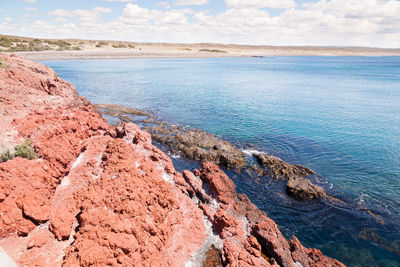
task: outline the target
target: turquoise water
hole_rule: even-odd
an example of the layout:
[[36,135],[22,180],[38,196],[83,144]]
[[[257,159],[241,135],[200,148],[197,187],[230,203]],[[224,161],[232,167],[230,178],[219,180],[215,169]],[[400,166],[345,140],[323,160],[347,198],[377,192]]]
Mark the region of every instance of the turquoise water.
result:
[[[256,181],[250,177],[230,173],[240,192],[245,192],[255,204],[276,221],[286,236],[297,235],[304,244],[319,248],[328,255],[335,257],[352,266],[400,266],[400,57],[268,57],[262,58],[182,59],[89,60],[85,61],[44,61],[63,78],[73,83],[79,92],[95,103],[114,103],[152,111],[165,120],[206,130],[236,143],[245,149],[254,149],[274,154],[289,162],[302,164],[315,170],[322,176],[323,186],[331,194],[345,202],[333,204],[329,201],[296,202],[284,196],[284,185],[265,178]],[[176,163],[190,168],[190,163],[181,160]]]

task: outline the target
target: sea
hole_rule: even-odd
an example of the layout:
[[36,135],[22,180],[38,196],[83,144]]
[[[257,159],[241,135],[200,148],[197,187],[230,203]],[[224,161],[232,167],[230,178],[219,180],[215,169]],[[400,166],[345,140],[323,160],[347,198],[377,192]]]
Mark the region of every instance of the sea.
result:
[[[233,58],[125,59],[47,61],[42,62],[52,68],[64,79],[73,83],[80,94],[93,103],[112,103],[152,112],[159,119],[183,126],[203,129],[235,144],[251,157],[251,152],[258,151],[277,156],[290,163],[303,165],[317,171],[320,183],[332,198],[312,201],[297,201],[285,195],[285,184],[268,177],[255,178],[243,173],[227,172],[236,184],[238,192],[247,194],[252,201],[278,224],[279,228],[288,239],[295,234],[304,245],[321,249],[324,254],[338,259],[349,266],[400,266],[400,57],[364,57],[274,56],[259,58],[245,57]],[[178,170],[198,168],[199,163],[174,156],[173,159]]]

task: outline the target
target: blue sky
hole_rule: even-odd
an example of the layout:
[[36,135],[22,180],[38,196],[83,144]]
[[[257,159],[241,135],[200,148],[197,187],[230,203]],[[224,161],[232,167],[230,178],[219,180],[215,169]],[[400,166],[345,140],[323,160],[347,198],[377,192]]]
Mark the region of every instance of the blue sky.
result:
[[182,42],[186,43],[203,42],[274,45],[322,45],[391,47],[400,48],[400,0],[145,0],[71,0],[67,1],[35,0],[0,0],[0,33],[45,38],[65,38],[104,39],[159,42]]

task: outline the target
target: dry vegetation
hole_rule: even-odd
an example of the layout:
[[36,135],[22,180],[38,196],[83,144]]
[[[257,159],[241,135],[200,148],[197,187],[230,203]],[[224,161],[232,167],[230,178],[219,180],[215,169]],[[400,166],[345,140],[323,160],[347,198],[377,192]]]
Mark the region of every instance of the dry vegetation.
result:
[[23,144],[15,146],[14,149],[14,153],[11,153],[8,149],[4,152],[0,154],[0,163],[5,162],[14,158],[15,157],[19,157],[26,158],[31,160],[33,159],[37,159],[38,157],[32,145],[32,141],[28,140],[26,140]]
[[134,49],[135,45],[131,42],[105,41],[66,40],[58,40],[30,38],[9,36],[0,35],[0,52],[16,52],[39,51],[55,51],[78,50],[82,50],[90,48],[99,48],[103,47],[116,48],[125,48]]
[[9,52],[32,51],[38,51],[55,50],[59,51],[68,50],[80,50],[79,46],[60,40],[49,40],[33,39],[29,40],[16,38],[4,37],[0,37],[0,52]]
[[219,53],[228,53],[227,51],[216,49],[200,49],[199,52],[204,52]]
[[0,58],[0,68],[7,68],[8,65],[6,61]]

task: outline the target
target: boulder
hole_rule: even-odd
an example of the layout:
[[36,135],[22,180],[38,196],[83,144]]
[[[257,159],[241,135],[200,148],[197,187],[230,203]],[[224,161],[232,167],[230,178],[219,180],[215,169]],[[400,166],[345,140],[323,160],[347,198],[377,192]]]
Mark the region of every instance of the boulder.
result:
[[315,185],[308,179],[307,180],[306,176],[317,174],[312,170],[300,165],[293,165],[286,162],[277,157],[268,155],[263,153],[254,153],[253,155],[257,160],[260,165],[266,169],[265,173],[277,179],[288,180],[286,187],[286,191],[288,195],[298,200],[318,199],[326,195],[325,190],[319,186]]
[[277,179],[289,179],[295,176],[303,176],[312,175],[316,173],[312,170],[300,165],[293,165],[286,162],[277,157],[268,155],[263,153],[254,153],[253,155],[257,160],[259,164],[263,167],[268,168],[268,170],[273,177]]
[[300,177],[293,177],[288,180],[286,187],[287,194],[299,200],[318,199],[325,195],[326,195],[325,190],[322,188],[310,182],[308,179]]

